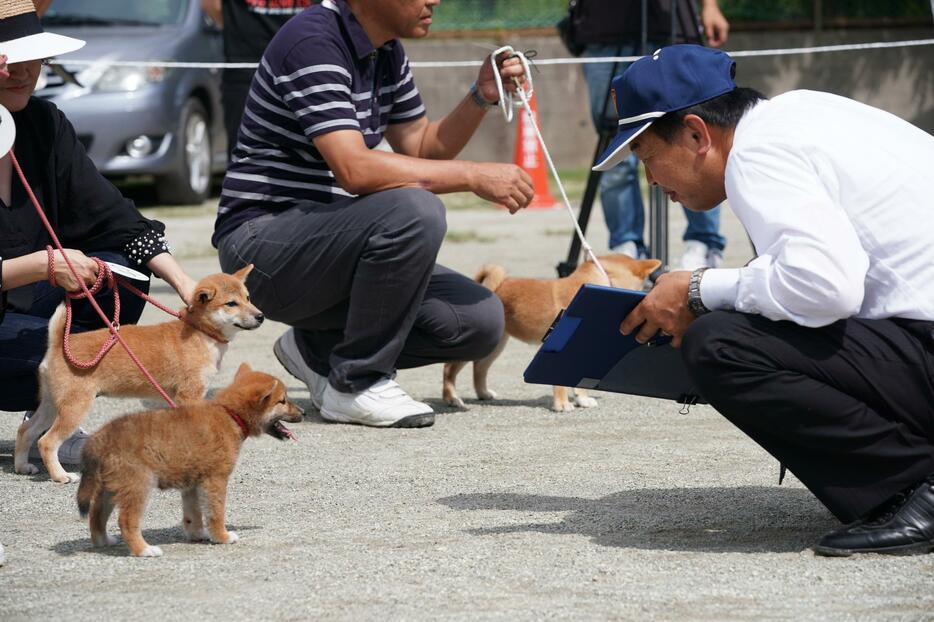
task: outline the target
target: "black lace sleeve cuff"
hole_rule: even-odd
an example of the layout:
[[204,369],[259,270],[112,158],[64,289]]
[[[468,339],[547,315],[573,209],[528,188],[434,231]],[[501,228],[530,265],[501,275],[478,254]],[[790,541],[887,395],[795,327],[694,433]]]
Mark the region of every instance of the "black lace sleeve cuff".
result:
[[149,230],[134,239],[127,244],[124,249],[128,257],[137,264],[141,265],[144,264],[157,255],[171,251],[163,234],[153,230]]

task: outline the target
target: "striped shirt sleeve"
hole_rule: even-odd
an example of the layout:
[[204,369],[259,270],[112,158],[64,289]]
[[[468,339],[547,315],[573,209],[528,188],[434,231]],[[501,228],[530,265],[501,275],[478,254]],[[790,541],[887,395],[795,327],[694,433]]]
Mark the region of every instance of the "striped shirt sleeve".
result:
[[304,40],[293,48],[276,69],[265,67],[269,72],[268,79],[273,83],[268,85],[278,96],[278,100],[298,123],[303,133],[308,139],[340,129],[360,129],[352,94],[352,73],[346,68],[350,66],[337,47],[324,38]]
[[399,74],[389,115],[389,124],[412,122],[426,115],[426,110],[414,81],[409,62],[401,43],[397,41],[393,53],[397,56],[395,66],[400,67]]

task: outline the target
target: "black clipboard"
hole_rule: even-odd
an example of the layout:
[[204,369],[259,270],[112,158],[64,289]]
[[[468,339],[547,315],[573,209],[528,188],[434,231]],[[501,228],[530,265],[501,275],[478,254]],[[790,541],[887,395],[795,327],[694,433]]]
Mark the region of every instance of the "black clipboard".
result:
[[682,404],[706,403],[693,384],[683,363],[680,351],[670,346],[670,337],[657,337],[644,344],[638,343],[632,335],[626,336],[618,332],[621,321],[645,298],[643,292],[587,284],[581,287],[568,307],[556,319],[535,356],[523,374],[526,383],[566,386],[674,400]]

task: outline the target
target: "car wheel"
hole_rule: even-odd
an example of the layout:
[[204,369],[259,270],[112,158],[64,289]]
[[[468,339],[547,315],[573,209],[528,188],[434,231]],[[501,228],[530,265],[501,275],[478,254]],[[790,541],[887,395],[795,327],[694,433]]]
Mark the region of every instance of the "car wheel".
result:
[[178,135],[181,152],[175,171],[157,179],[156,191],[159,201],[166,204],[199,204],[208,198],[211,188],[212,147],[209,121],[204,107],[198,99],[190,98],[183,107]]

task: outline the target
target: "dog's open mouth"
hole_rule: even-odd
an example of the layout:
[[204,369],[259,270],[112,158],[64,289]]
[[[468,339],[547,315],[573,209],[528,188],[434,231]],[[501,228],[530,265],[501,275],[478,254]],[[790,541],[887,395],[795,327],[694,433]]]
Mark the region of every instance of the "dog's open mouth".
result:
[[283,424],[281,420],[277,420],[270,425],[266,427],[266,433],[275,438],[282,441],[289,439],[297,442],[297,438],[292,431]]

